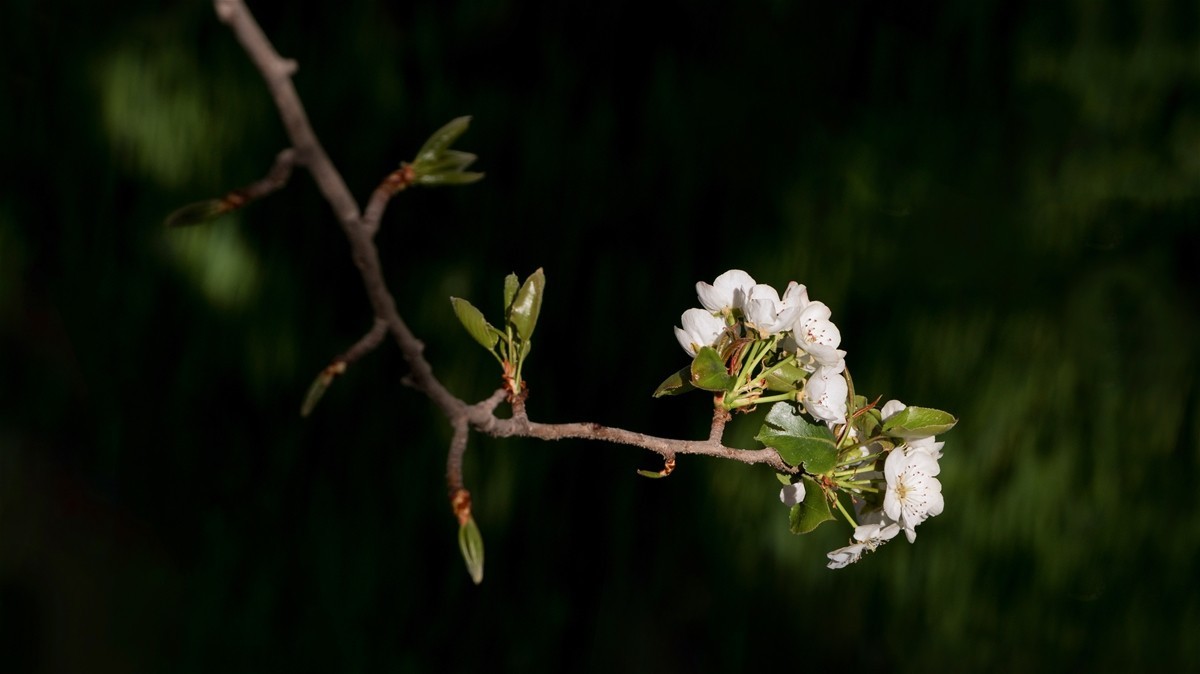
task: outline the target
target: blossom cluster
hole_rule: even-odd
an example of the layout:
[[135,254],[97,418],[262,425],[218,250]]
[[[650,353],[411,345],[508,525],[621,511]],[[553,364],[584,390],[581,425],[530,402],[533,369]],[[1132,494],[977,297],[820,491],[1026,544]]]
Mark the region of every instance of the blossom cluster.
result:
[[[701,347],[718,347],[724,342],[736,344],[745,339],[769,340],[783,354],[790,354],[796,366],[809,374],[802,401],[810,415],[831,424],[845,424],[848,386],[844,376],[846,352],[837,348],[841,341],[840,331],[830,319],[832,311],[822,302],[809,300],[806,285],[790,282],[782,296],[772,286],[758,283],[745,271],[735,269],[722,273],[712,284],[697,282],[698,299],[704,308],[687,309],[681,317],[682,327],[675,327],[676,337],[686,352],[693,357]],[[748,399],[753,399],[754,380],[750,379]]]
[[[828,553],[829,568],[841,568],[858,560],[864,552],[873,551],[903,530],[910,544],[916,541],[915,528],[929,518],[942,512],[944,504],[941,485],[937,477],[940,471],[939,461],[944,443],[930,436],[911,438],[886,450],[878,443],[865,448],[867,458],[885,453],[882,474],[869,469],[878,462],[867,460],[849,467],[861,484],[864,479],[869,488],[883,493],[882,503],[872,508],[867,499],[856,501],[860,524],[855,527],[853,537],[856,542]],[[881,420],[886,421],[908,407],[899,401],[891,400],[880,409]],[[781,492],[780,498],[786,503],[788,496]],[[859,467],[868,469],[858,473]]]
[[692,364],[663,383],[656,395],[676,394],[695,387],[714,392],[716,404],[732,411],[745,411],[763,403],[773,403],[757,440],[776,449],[795,472],[780,473],[780,498],[791,510],[792,532],[807,533],[839,512],[854,529],[851,544],[828,553],[828,568],[842,568],[875,550],[903,530],[910,543],[915,541],[917,525],[942,512],[944,504],[938,477],[942,444],[935,436],[948,430],[958,421],[947,412],[890,401],[881,407],[856,394],[846,366],[846,352],[840,349],[841,335],[825,303],[810,300],[806,286],[791,281],[781,295],[774,287],[756,282],[747,272],[735,269],[696,286],[701,307],[686,310],[674,332],[681,346],[693,359]]

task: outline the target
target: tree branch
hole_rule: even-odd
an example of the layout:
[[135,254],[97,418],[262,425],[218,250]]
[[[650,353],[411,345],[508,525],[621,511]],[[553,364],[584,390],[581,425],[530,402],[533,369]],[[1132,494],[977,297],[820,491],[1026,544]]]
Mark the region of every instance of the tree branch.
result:
[[242,0],[213,0],[218,18],[230,27],[263,78],[275,102],[293,147],[278,156],[275,167],[258,185],[275,189],[285,181],[294,162],[308,169],[337,218],[349,242],[375,317],[375,324],[367,334],[323,371],[326,385],[349,364],[377,347],[386,333],[392,335],[412,370],[404,381],[429,397],[447,417],[455,430],[447,460],[447,483],[455,511],[461,522],[470,514],[470,500],[462,481],[462,457],[470,428],[498,437],[528,437],[549,440],[572,438],[604,441],[644,448],[662,456],[667,466],[661,474],[669,474],[677,454],[710,456],[753,464],[764,463],[781,472],[794,473],[797,469],[784,463],[775,449],[743,450],[724,446],[721,440],[729,414],[719,407],[715,410],[708,440],[694,441],[667,439],[592,423],[545,424],[531,421],[525,413],[523,397],[511,401],[514,416],[505,420],[496,416],[494,411],[505,397],[504,389],[471,406],[445,389],[423,356],[424,347],[402,319],[386,283],[373,238],[390,197],[413,183],[413,172],[407,164],[387,176],[374,191],[364,216],[339,172],[318,141],[291,78],[297,63],[280,57]]

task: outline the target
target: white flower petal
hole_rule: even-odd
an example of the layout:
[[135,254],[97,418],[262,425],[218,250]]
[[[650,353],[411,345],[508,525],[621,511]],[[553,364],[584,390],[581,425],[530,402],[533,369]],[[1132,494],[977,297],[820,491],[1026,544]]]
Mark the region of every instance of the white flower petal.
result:
[[722,319],[703,309],[694,308],[685,311],[681,318],[682,329],[678,327],[675,328],[675,334],[680,344],[689,355],[694,356],[701,347],[713,345],[724,330],[726,325]]
[[722,312],[727,310],[744,308],[744,304],[751,289],[756,285],[754,279],[747,273],[741,270],[734,269],[726,272],[717,277],[712,285],[702,282],[697,283],[697,293],[702,306],[712,312]]
[[831,561],[827,564],[827,568],[834,569],[839,569],[857,561],[867,547],[865,544],[857,543],[827,553],[827,557]]
[[787,485],[782,488],[780,492],[780,499],[786,506],[791,507],[803,501],[805,497],[805,487],[802,481],[796,483]]
[[842,373],[823,367],[817,369],[805,383],[803,402],[806,410],[815,418],[833,424],[844,424],[846,420],[846,398],[848,394],[848,385]]

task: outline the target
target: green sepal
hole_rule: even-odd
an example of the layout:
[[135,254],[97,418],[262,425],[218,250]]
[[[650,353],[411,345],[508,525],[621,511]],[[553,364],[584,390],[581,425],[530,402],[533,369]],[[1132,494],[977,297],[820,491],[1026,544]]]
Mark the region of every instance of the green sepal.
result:
[[793,363],[787,363],[774,368],[765,375],[768,390],[780,392],[794,391],[803,387],[804,382],[810,374]]
[[691,366],[689,365],[672,374],[660,384],[651,397],[657,398],[665,396],[669,396],[678,395],[695,389],[690,380],[691,376]]
[[654,479],[660,479],[668,476],[668,474],[661,471],[654,471],[638,469],[637,474],[644,477]]
[[816,475],[827,473],[835,468],[837,461],[837,450],[832,431],[825,425],[811,424],[801,415],[798,404],[784,401],[773,404],[755,440],[767,446],[774,447],[784,461],[793,466],[802,466],[806,472]]
[[480,531],[473,518],[469,517],[460,527],[458,537],[460,549],[468,571],[475,585],[482,583],[484,567],[484,552],[483,543]]
[[510,324],[515,328],[518,335],[524,340],[529,340],[536,326],[543,297],[545,281],[543,270],[540,268],[529,276],[516,294],[508,318]]
[[697,388],[710,391],[726,391],[735,382],[735,378],[729,374],[723,360],[716,350],[706,345],[698,351],[690,367],[690,383]]
[[509,318],[513,303],[520,284],[518,278],[515,273],[511,273],[505,278],[504,285],[504,313],[506,322]]
[[882,429],[885,434],[906,439],[917,439],[941,434],[947,432],[957,423],[957,419],[949,413],[935,409],[909,406],[893,415],[883,422]]
[[448,148],[468,129],[471,118],[470,116],[462,116],[452,120],[434,133],[419,150],[414,163],[424,162],[428,163],[438,161]]
[[829,503],[824,491],[816,481],[807,476],[802,478],[805,489],[805,499],[792,507],[789,514],[789,528],[793,534],[801,534],[808,533],[824,522],[834,519]]
[[490,351],[493,349],[499,338],[500,334],[496,329],[487,322],[482,313],[467,300],[455,297],[450,297],[454,311],[460,322],[471,336],[481,345]]

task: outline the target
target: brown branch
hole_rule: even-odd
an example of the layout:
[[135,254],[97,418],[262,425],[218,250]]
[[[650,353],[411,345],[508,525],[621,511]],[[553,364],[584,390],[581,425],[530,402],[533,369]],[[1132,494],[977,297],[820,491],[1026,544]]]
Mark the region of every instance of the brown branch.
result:
[[345,370],[347,365],[377,347],[386,333],[393,335],[411,369],[404,381],[429,397],[449,419],[454,431],[447,463],[447,482],[453,506],[461,524],[470,513],[470,500],[462,481],[462,460],[469,428],[498,437],[528,437],[550,440],[572,438],[596,440],[641,447],[661,455],[667,465],[662,474],[670,473],[677,454],[710,456],[754,464],[764,463],[782,472],[794,473],[797,469],[785,464],[775,449],[743,450],[725,446],[720,442],[729,413],[717,407],[707,441],[666,439],[593,423],[546,424],[530,421],[525,412],[523,396],[511,401],[514,416],[505,420],[496,416],[494,411],[507,395],[503,389],[476,405],[469,405],[449,392],[437,378],[423,355],[424,346],[404,323],[387,286],[373,238],[390,197],[413,183],[412,170],[406,165],[388,175],[372,194],[365,216],[316,136],[291,79],[297,63],[280,57],[242,0],[213,0],[218,18],[229,26],[262,75],[280,113],[293,147],[281,153],[269,175],[248,189],[274,190],[285,181],[294,162],[307,167],[345,232],[375,316],[375,325],[363,338],[322,372],[328,381]]

